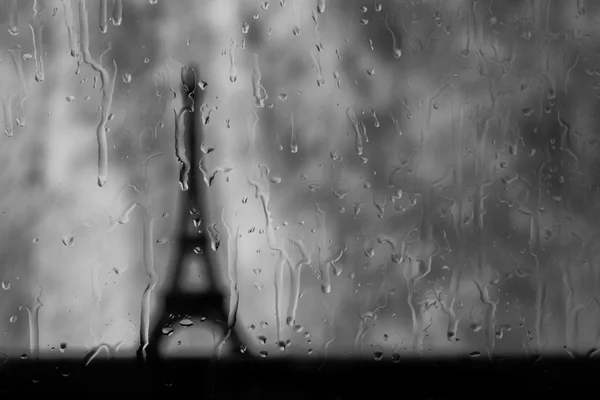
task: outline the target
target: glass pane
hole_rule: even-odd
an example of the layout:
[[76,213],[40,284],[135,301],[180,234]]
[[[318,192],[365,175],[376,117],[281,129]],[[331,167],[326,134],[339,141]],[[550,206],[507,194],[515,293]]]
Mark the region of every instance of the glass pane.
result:
[[5,0],[1,6],[0,92],[2,103],[0,199],[0,326],[0,359],[42,357],[142,357],[232,356],[325,358],[356,357],[393,361],[418,355],[468,356],[585,353],[597,347],[600,180],[596,103],[599,88],[598,6],[594,1],[348,0],[131,0]]

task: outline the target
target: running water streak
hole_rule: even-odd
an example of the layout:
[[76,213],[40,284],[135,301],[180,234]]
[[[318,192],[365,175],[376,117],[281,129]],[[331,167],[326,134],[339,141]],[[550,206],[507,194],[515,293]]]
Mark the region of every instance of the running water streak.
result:
[[394,58],[396,59],[400,59],[402,55],[402,53],[401,49],[398,45],[398,41],[395,34],[391,28],[389,26],[387,21],[388,19],[388,15],[386,14],[384,21],[385,26],[386,28],[390,33],[392,37],[392,53]]
[[89,65],[96,71],[100,73],[102,88],[101,113],[101,119],[97,127],[96,132],[98,147],[98,173],[97,182],[99,187],[103,187],[106,183],[108,178],[108,147],[106,133],[106,126],[110,113],[117,73],[117,64],[113,59],[114,69],[112,78],[107,69],[102,66],[101,62],[96,62],[92,57],[89,50],[89,31],[88,14],[85,0],[80,0],[79,7],[80,31],[80,49],[82,56],[84,62]]
[[18,0],[7,0],[8,16],[8,30],[10,34],[14,36],[18,35],[19,31],[18,26]]
[[[267,244],[270,249],[279,253],[279,258],[276,264],[274,277],[275,293],[276,324],[277,336],[277,342],[281,342],[281,334],[282,328],[281,317],[282,313],[281,304],[281,292],[283,288],[283,268],[285,263],[291,264],[291,260],[284,245],[279,245],[275,237],[272,218],[269,208],[270,200],[269,180],[264,178],[264,174],[261,170],[260,175],[261,181],[266,182],[264,187],[260,182],[248,179],[249,184],[253,186],[256,191],[255,196],[260,198],[263,211],[265,218],[265,231],[267,239]],[[259,170],[262,168],[259,165]]]
[[122,22],[122,11],[123,7],[122,4],[122,0],[113,0],[113,1],[112,22],[114,26],[120,26]]
[[321,63],[321,59],[319,54],[317,51],[316,55],[312,50],[311,53],[311,57],[313,61],[313,63],[317,73],[317,86],[320,87],[325,85],[325,80]]
[[33,20],[30,26],[32,32],[35,66],[35,80],[38,82],[43,82],[45,78],[44,74],[43,53],[42,40],[43,24],[40,13],[43,8],[44,3],[42,1],[40,8],[40,0],[34,0],[33,9],[34,13]]
[[173,110],[175,118],[175,153],[180,165],[179,179],[180,189],[183,191],[187,191],[189,187],[188,183],[189,181],[189,174],[191,167],[190,162],[186,154],[184,135],[185,135],[184,120],[185,113],[189,111],[189,110],[185,108],[178,112],[174,108]]
[[459,320],[454,309],[456,297],[458,293],[463,271],[463,254],[465,243],[463,232],[463,196],[464,190],[463,185],[463,136],[465,107],[468,103],[464,101],[460,108],[459,125],[457,130],[453,125],[452,129],[454,148],[454,181],[455,189],[457,194],[454,200],[457,210],[453,216],[454,227],[457,238],[455,257],[455,265],[449,286],[448,295],[444,300],[440,302],[443,312],[448,316],[447,335],[447,339],[451,340],[456,338]]
[[222,222],[226,229],[228,236],[228,257],[227,261],[228,265],[228,275],[230,282],[230,289],[229,310],[227,324],[228,329],[226,334],[217,347],[217,357],[220,358],[224,344],[231,335],[232,331],[235,327],[237,320],[237,316],[239,305],[238,271],[238,243],[241,224],[238,225],[235,235],[233,234],[230,225],[224,220],[225,208],[223,208],[221,216]]
[[147,209],[143,206],[143,256],[146,272],[149,278],[146,288],[143,293],[141,304],[140,338],[142,357],[145,361],[147,355],[145,350],[149,344],[150,318],[151,304],[151,295],[158,282],[158,275],[155,270],[154,264],[153,241],[154,234],[153,229],[153,217]]
[[11,137],[14,135],[14,129],[12,113],[12,99],[14,94],[7,97],[9,98],[2,98],[3,112],[5,127],[4,131],[6,136]]
[[296,136],[294,118],[294,109],[290,112],[291,130],[290,149],[291,153],[297,153],[298,151],[298,146]]
[[107,32],[108,24],[108,0],[99,0],[99,29],[101,33],[105,33]]
[[232,38],[231,43],[229,48],[230,68],[230,74],[229,78],[231,83],[233,83],[237,81],[237,70],[235,58],[235,52],[236,44],[234,40]]
[[366,128],[363,122],[358,120],[352,108],[346,108],[346,114],[348,119],[352,125],[355,133],[355,145],[356,151],[358,156],[362,156],[364,148],[364,142],[368,143],[368,137],[366,133]]
[[253,92],[255,99],[255,106],[260,108],[264,108],[264,102],[268,99],[268,95],[265,88],[261,83],[262,75],[260,71],[259,60],[258,54],[255,53],[253,56],[253,67],[252,78]]
[[71,56],[76,58],[80,55],[77,35],[73,23],[73,14],[71,4],[71,0],[62,0],[63,6],[64,11],[65,23],[68,33],[68,38]]
[[30,345],[30,353],[33,358],[37,360],[39,357],[39,309],[44,305],[41,301],[42,287],[38,285],[38,294],[32,307],[24,305],[19,307],[19,311],[26,310],[28,314],[29,325]]
[[298,262],[293,264],[289,263],[289,267],[291,272],[291,282],[290,298],[287,318],[286,319],[286,324],[291,326],[291,325],[295,324],[296,315],[300,294],[301,273],[302,267],[309,265],[311,263],[310,256],[303,242],[290,239],[290,242],[296,246],[300,250],[301,258]]
[[[25,78],[23,70],[22,58],[22,54],[20,50],[16,49],[7,50],[11,56],[17,75],[21,88],[23,92],[23,97],[21,98],[20,105],[21,119],[24,120],[25,111],[24,108],[24,104],[28,97],[28,92]],[[12,132],[12,112],[11,101],[14,94],[9,97],[8,105],[9,107],[8,119],[5,114],[5,123],[10,124]]]
[[326,254],[328,246],[327,245],[327,232],[326,217],[326,213],[319,209],[319,215],[321,215],[321,218],[317,219],[318,228],[322,233],[322,245],[319,246],[319,261],[321,268],[321,277],[322,281],[321,286],[321,291],[325,294],[331,293],[331,276],[330,263],[328,258]]
[[[487,260],[488,254],[487,248],[488,240],[484,222],[484,217],[486,213],[485,201],[488,197],[485,192],[488,185],[488,177],[486,165],[486,151],[489,134],[489,130],[490,122],[493,117],[485,117],[478,127],[478,136],[475,145],[476,156],[475,169],[475,174],[477,181],[477,185],[473,202],[473,207],[474,229],[477,239],[478,246],[476,260],[477,273],[481,277],[485,276],[486,271],[491,269]],[[486,350],[490,356],[493,351],[495,343],[495,336],[494,327],[495,323],[496,301],[490,298],[489,287],[490,282],[486,282],[481,284],[476,282],[480,293],[480,300],[485,306],[485,324],[484,329]]]

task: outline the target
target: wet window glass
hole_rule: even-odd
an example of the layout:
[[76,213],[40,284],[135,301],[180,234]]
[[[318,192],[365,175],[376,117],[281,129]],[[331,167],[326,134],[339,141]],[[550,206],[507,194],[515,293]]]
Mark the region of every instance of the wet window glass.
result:
[[116,358],[237,357],[322,359],[344,357],[394,363],[413,356],[487,357],[491,355],[584,354],[596,349],[600,333],[598,290],[600,183],[597,101],[600,94],[599,32],[600,4],[592,0],[553,1],[539,0],[202,0],[2,0],[0,7],[0,363],[13,359],[77,357],[87,362]]

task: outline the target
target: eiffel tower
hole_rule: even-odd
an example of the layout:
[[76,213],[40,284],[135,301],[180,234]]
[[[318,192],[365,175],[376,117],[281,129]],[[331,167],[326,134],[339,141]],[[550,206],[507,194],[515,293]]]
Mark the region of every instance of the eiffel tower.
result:
[[[226,297],[217,281],[215,264],[211,259],[211,242],[206,229],[199,228],[199,220],[208,214],[206,186],[199,172],[198,148],[202,140],[202,124],[198,123],[199,116],[197,112],[203,99],[203,94],[196,85],[197,67],[193,65],[182,68],[181,94],[191,103],[190,111],[184,114],[184,142],[190,165],[188,190],[180,192],[178,224],[177,248],[173,257],[172,275],[166,286],[162,310],[149,335],[149,341],[144,354],[143,343],[137,351],[138,359],[153,362],[161,360],[159,353],[161,344],[173,331],[176,325],[185,318],[199,319],[219,325],[227,336],[227,342],[239,356],[242,343],[234,327],[227,327],[228,311]],[[195,257],[203,271],[200,276],[204,278],[208,289],[195,292],[186,291],[180,287],[186,259],[189,263],[189,256]],[[187,68],[187,73],[182,72]]]

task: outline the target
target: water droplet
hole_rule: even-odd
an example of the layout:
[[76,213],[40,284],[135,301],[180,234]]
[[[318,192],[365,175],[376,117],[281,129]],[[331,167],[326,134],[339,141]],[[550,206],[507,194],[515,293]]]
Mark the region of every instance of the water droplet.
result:
[[319,190],[321,188],[319,183],[314,183],[310,184],[309,187],[308,187],[310,191],[315,192]]
[[217,225],[218,224],[214,223],[207,227],[207,229],[209,236],[211,245],[211,249],[214,251],[218,251],[221,241],[221,237],[219,232],[217,229]]
[[269,7],[269,2],[267,1],[263,1],[261,5],[262,10],[267,11]]
[[280,351],[284,351],[291,343],[291,341],[289,340],[285,341],[279,341],[277,344],[280,350]]
[[248,34],[250,26],[249,25],[247,22],[244,22],[241,27],[242,33],[244,34]]
[[374,352],[373,355],[375,361],[379,361],[382,360],[383,356],[383,352],[377,351],[378,352]]
[[67,347],[67,343],[65,342],[61,342],[59,346],[59,349],[61,353],[64,353],[66,351]]
[[66,246],[73,247],[74,245],[74,237],[71,235],[67,235],[62,237],[62,243]]
[[29,358],[28,357],[27,354],[23,354],[20,356],[21,360],[25,360]]
[[256,328],[257,327],[253,324],[251,324],[248,326],[248,330],[250,331],[254,331]]
[[268,356],[268,352],[265,350],[261,350],[263,351],[259,351],[261,352],[259,353],[262,358],[266,358]]
[[67,96],[66,98],[67,102],[71,103],[75,101],[75,96],[69,95],[71,96]]
[[164,237],[161,237],[156,240],[157,245],[158,244],[162,244],[161,245],[166,243],[168,242],[168,238]]
[[374,7],[374,9],[376,12],[380,12],[382,9],[382,4],[380,3],[376,3]]
[[322,14],[325,12],[326,6],[326,0],[317,0],[317,9],[318,13]]
[[169,324],[165,324],[162,328],[162,334],[167,335],[165,336],[169,336],[174,333],[174,328],[173,326]]
[[198,247],[195,247],[193,251],[195,252],[193,253],[199,254],[203,254],[203,252],[202,248],[197,246]]
[[1,284],[3,290],[9,290],[11,287],[11,282],[7,280],[3,280]]
[[482,354],[478,351],[474,351],[469,354],[470,357],[475,358],[480,356]]
[[313,353],[313,349],[311,348],[310,347],[307,351],[307,355],[308,353],[309,355]]
[[198,85],[201,90],[206,90],[206,89],[208,85],[208,83],[202,80],[199,83],[198,81]]
[[268,323],[265,321],[261,321],[260,324],[261,327],[264,328],[268,326]]
[[533,108],[529,108],[529,107],[527,108],[523,108],[522,111],[523,115],[527,117],[531,116],[535,111]]
[[282,179],[280,175],[272,175],[270,178],[270,182],[276,184],[280,184],[282,181]]
[[501,324],[496,334],[496,338],[501,339],[503,338],[505,332],[510,332],[512,328],[510,324],[503,324],[502,326]]
[[366,13],[368,10],[368,8],[367,7],[363,5],[364,6],[360,6],[360,10],[362,13]]
[[396,363],[400,362],[400,357],[399,353],[395,352],[393,354],[392,352],[391,358],[392,356],[392,360],[395,364]]
[[184,318],[179,322],[182,327],[190,327],[194,325],[194,322],[189,318]]
[[279,96],[280,100],[285,101],[287,98],[287,94],[285,93],[281,93]]
[[9,320],[11,324],[12,323],[15,323],[17,321],[17,317],[18,316],[14,315],[12,316],[11,316]]
[[362,26],[366,26],[369,22],[369,20],[367,19],[362,19],[361,18],[360,23]]

